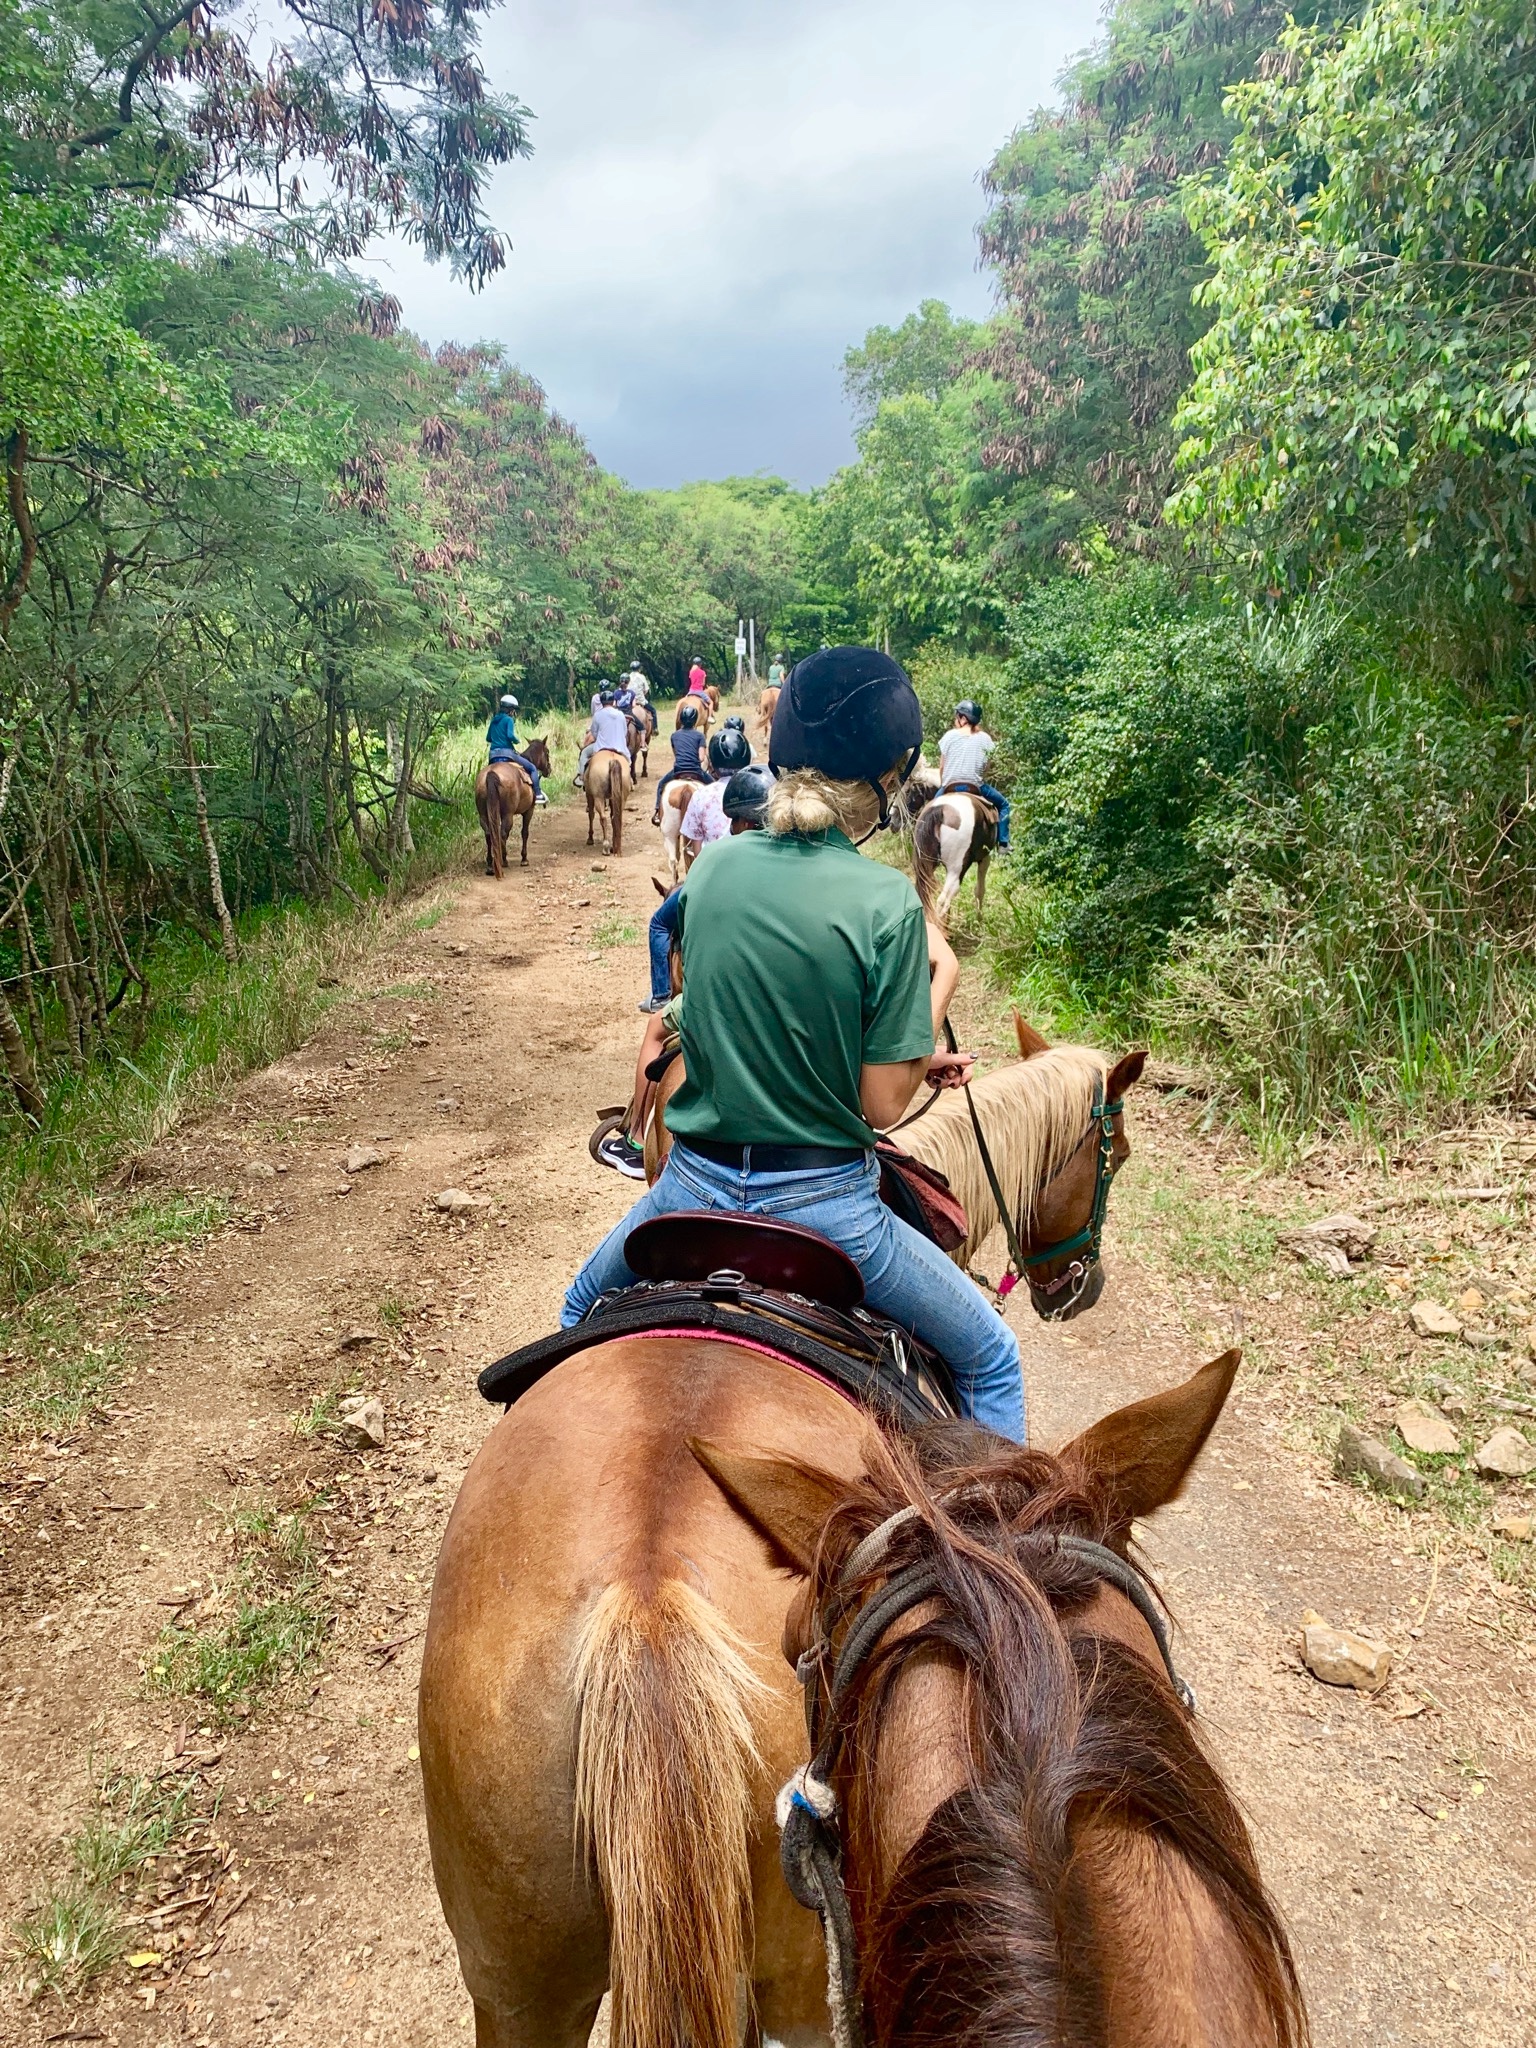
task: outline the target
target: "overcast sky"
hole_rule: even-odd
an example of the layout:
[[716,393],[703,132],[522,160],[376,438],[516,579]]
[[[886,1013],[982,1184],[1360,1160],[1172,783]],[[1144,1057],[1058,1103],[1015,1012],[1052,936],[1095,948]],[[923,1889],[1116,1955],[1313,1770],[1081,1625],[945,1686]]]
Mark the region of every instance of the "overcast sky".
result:
[[403,299],[407,324],[432,342],[497,338],[584,433],[601,462],[641,487],[764,469],[816,485],[853,453],[839,379],[842,353],[873,324],[898,321],[926,295],[976,315],[991,303],[988,279],[975,268],[974,225],[984,207],[977,177],[997,146],[1052,89],[1064,61],[1094,35],[1096,0],[539,0],[511,0],[481,22],[489,76],[533,109],[535,157],[497,174],[490,211],[511,246],[507,268],[477,297],[439,268],[395,252],[375,266]]

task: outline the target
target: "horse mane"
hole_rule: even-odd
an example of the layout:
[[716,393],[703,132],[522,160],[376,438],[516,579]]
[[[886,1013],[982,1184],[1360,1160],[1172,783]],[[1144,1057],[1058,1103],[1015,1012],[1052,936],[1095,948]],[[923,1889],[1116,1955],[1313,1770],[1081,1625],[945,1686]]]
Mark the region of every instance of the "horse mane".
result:
[[[1065,1164],[1085,1137],[1096,1095],[1103,1090],[1109,1063],[1096,1049],[1064,1043],[973,1081],[971,1091],[998,1177],[1023,1236],[1028,1233],[1039,1191]],[[967,1109],[957,1094],[945,1093],[897,1141],[916,1158],[944,1173],[974,1224],[959,1255],[967,1264],[991,1232],[994,1203]]]
[[[929,1617],[882,1645],[857,1672],[830,1725],[854,1773],[854,1794],[844,1802],[849,1870],[876,1868],[875,1762],[877,1737],[894,1682],[912,1660],[938,1656],[960,1666],[964,1684],[967,1784],[938,1805],[880,1901],[858,1903],[861,1980],[873,2048],[1098,2048],[1108,2038],[1104,1973],[1097,1963],[1083,1836],[1095,1821],[1129,1830],[1155,1860],[1167,1902],[1180,1880],[1198,1890],[1228,1933],[1247,1978],[1235,2003],[1264,2016],[1264,2032],[1244,2032],[1245,2048],[1307,2048],[1308,2024],[1288,1939],[1264,1887],[1241,1814],[1162,1673],[1117,1640],[1080,1633],[1069,1639],[1062,1621],[1093,1601],[1103,1582],[1053,1539],[1068,1529],[1102,1542],[1112,1535],[1110,1504],[1095,1482],[1044,1453],[988,1441],[968,1425],[937,1425],[907,1444],[887,1440],[873,1472],[846,1493],[822,1533],[813,1590],[824,1607],[856,1542],[901,1507],[917,1509],[862,1578],[846,1586],[850,1611],[884,1576],[919,1560],[937,1575]],[[1128,1945],[1138,1932],[1161,1955],[1165,1920],[1134,1928],[1119,1895],[1106,1916]],[[1223,1985],[1199,1987],[1218,2012]]]

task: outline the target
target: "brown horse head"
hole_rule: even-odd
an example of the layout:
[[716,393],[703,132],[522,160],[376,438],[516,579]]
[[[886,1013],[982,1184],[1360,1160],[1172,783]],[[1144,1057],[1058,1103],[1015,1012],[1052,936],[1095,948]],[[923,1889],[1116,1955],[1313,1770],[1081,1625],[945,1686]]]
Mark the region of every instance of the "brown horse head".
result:
[[524,743],[522,750],[527,759],[531,761],[542,777],[553,773],[547,740],[541,737],[531,739]]
[[[693,1445],[696,1456],[767,1544],[771,1561],[805,1580],[785,1627],[785,1655],[815,1667],[818,1770],[832,1786],[841,1823],[842,1868],[857,1940],[860,1990],[873,2048],[983,2048],[1117,2048],[1197,2040],[1211,2048],[1303,2048],[1308,2028],[1288,1941],[1263,1885],[1243,1820],[1173,1686],[1149,1622],[1109,1575],[1063,1536],[1127,1553],[1131,1523],[1177,1495],[1219,1415],[1239,1361],[1228,1352],[1180,1386],[1107,1417],[1053,1457],[953,1427],[880,1447],[854,1484],[800,1464]],[[824,1680],[871,1601],[907,1569],[923,1573],[920,1596],[875,1633],[831,1697]]]

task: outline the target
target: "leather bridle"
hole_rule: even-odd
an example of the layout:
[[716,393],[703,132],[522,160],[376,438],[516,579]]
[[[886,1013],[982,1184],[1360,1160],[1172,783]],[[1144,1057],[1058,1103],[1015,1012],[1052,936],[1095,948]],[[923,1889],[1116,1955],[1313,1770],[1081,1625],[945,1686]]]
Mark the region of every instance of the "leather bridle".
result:
[[[864,2048],[864,2023],[858,1988],[857,1942],[844,1880],[839,1812],[832,1781],[838,1738],[835,1716],[856,1677],[891,1627],[938,1593],[943,1579],[938,1563],[920,1559],[895,1571],[849,1615],[851,1586],[881,1561],[898,1530],[922,1516],[911,1504],[888,1517],[855,1547],[823,1608],[815,1616],[816,1638],[796,1662],[796,1675],[803,1692],[812,1761],[796,1771],[779,1793],[776,1808],[783,1873],[794,1897],[821,1920],[828,1967],[828,2000],[835,2048]],[[1174,1665],[1166,1620],[1150,1582],[1136,1566],[1106,1546],[1072,1532],[1032,1531],[1029,1536],[1082,1563],[1130,1600],[1152,1634],[1174,1693],[1188,1712],[1196,1712],[1195,1694]]]
[[[1114,1153],[1115,1119],[1123,1113],[1123,1098],[1106,1102],[1102,1080],[1097,1082],[1087,1130],[1069,1155],[1043,1185],[1042,1194],[1078,1156],[1085,1144],[1098,1137],[1094,1187],[1088,1222],[1080,1231],[1027,1253],[1017,1223],[1012,1214],[982,1128],[969,1081],[962,1086],[978,1153],[1004,1231],[1010,1257],[1010,1269],[996,1290],[1004,1299],[1021,1278],[1028,1285],[1036,1312],[1044,1320],[1062,1319],[1080,1298],[1102,1256],[1102,1236],[1111,1182],[1119,1167]],[[924,1115],[943,1090],[935,1085],[927,1102],[884,1134],[888,1137]],[[1034,1269],[1075,1253],[1063,1271],[1046,1279],[1037,1278]],[[947,1016],[942,1027],[948,1050],[958,1053],[958,1042]]]

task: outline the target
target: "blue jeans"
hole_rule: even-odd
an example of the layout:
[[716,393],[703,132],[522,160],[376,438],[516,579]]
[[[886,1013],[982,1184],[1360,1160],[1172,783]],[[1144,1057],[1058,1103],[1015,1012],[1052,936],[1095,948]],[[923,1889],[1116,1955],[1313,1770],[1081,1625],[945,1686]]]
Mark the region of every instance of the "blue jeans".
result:
[[672,938],[676,931],[679,913],[680,884],[664,898],[650,919],[648,933],[651,986],[650,991],[652,1000],[663,1004],[671,994],[670,969],[670,948]]
[[983,783],[978,786],[980,795],[998,810],[998,846],[1000,850],[1007,849],[1009,841],[1010,804],[1006,796],[994,786]]
[[677,1141],[658,1180],[589,1257],[568,1289],[561,1315],[562,1328],[574,1327],[605,1292],[634,1284],[637,1279],[623,1257],[627,1233],[651,1217],[681,1210],[713,1209],[760,1214],[820,1232],[852,1257],[864,1278],[867,1304],[940,1350],[952,1368],[967,1416],[1017,1443],[1025,1440],[1024,1392],[1017,1338],[972,1282],[935,1245],[893,1215],[878,1199],[879,1170],[873,1154],[846,1166],[789,1173],[767,1173],[707,1160]]
[[490,761],[493,765],[499,762],[511,762],[521,766],[530,778],[536,796],[541,788],[540,773],[531,760],[522,754],[499,748],[491,750]]

